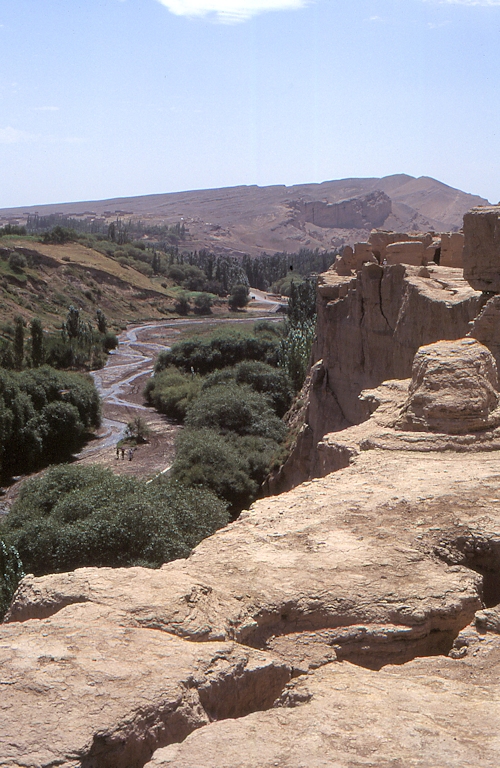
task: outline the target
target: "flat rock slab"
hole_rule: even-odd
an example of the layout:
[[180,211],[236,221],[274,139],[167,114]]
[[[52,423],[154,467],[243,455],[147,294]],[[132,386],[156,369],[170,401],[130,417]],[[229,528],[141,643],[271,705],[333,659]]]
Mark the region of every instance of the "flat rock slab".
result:
[[376,673],[347,663],[332,664],[291,684],[279,704],[286,706],[255,714],[242,719],[215,723],[192,734],[182,743],[159,750],[145,768],[295,768],[384,768],[404,766],[408,768],[456,768],[472,765],[482,768],[497,768],[500,751],[500,637],[485,637],[476,656],[459,661],[444,658],[419,659],[402,666],[389,666]]
[[96,604],[68,606],[52,618],[0,626],[0,767],[5,768],[50,768],[140,768],[159,746],[184,739],[192,730],[224,717],[239,717],[260,708],[269,708],[291,677],[286,665],[259,652],[230,643],[190,643],[160,631],[127,626],[122,615]]
[[481,575],[467,566],[470,561],[449,556],[457,537],[477,536],[494,537],[500,523],[499,454],[415,454],[374,450],[361,453],[350,468],[304,485],[282,496],[262,500],[236,522],[201,543],[188,559],[170,563],[157,571],[142,569],[88,569],[25,580],[15,598],[10,617],[11,621],[51,615],[70,603],[89,602],[121,609],[131,626],[158,628],[197,641],[233,640],[264,649],[284,635],[330,629],[328,642],[342,659],[357,660],[380,653],[379,663],[449,650],[454,636],[473,619],[474,613],[482,607]]

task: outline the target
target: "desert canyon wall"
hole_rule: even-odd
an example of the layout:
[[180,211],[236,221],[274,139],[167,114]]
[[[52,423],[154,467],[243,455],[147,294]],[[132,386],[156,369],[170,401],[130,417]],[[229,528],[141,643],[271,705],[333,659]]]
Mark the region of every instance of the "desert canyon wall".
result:
[[[218,768],[385,768],[403,765],[409,768],[497,768],[500,748],[500,393],[494,353],[473,335],[478,326],[486,339],[496,327],[497,297],[468,287],[458,269],[434,268],[370,263],[350,277],[328,272],[319,285],[319,323],[306,417],[298,444],[306,445],[307,433],[322,436],[311,450],[321,475],[279,496],[260,499],[235,522],[202,542],[187,559],[167,563],[160,570],[91,568],[37,578],[28,575],[21,583],[0,633],[0,767],[5,768]],[[495,233],[482,216],[500,216],[500,207],[493,212],[478,210],[471,218],[472,232]],[[466,269],[474,269],[477,250],[465,247]],[[482,235],[483,253],[491,253]]]

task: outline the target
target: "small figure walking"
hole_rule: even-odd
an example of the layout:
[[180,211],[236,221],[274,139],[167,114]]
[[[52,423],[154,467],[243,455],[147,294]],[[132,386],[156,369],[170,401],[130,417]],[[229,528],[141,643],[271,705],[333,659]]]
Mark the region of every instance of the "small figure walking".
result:
[[116,458],[119,459],[120,453],[120,449],[117,443],[116,450]]
[[121,450],[121,456],[122,460],[124,460],[125,454],[125,448],[122,447]]
[[128,455],[129,461],[132,461],[133,455],[133,450],[131,447],[128,452]]

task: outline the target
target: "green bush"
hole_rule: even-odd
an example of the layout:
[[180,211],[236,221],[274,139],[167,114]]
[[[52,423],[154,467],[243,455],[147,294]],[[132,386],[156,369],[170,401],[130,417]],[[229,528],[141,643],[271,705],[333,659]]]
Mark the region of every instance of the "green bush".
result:
[[228,305],[230,310],[234,311],[245,308],[249,301],[249,289],[247,285],[235,285],[232,290],[231,294],[228,301]]
[[204,427],[216,430],[223,433],[234,432],[239,435],[256,435],[279,442],[284,437],[286,429],[283,423],[274,413],[267,398],[246,385],[228,384],[207,388],[188,408],[185,420],[187,426],[199,429]]
[[14,251],[10,254],[9,258],[8,263],[11,269],[17,272],[22,272],[26,268],[27,264],[26,257],[22,254]]
[[13,547],[7,545],[0,537],[0,623],[10,605],[14,593],[20,580],[24,575],[23,567],[17,550]]
[[207,315],[211,314],[212,299],[209,293],[198,293],[195,299],[195,314],[203,315]]
[[276,414],[281,417],[285,414],[291,404],[293,393],[290,381],[285,371],[258,361],[244,361],[231,368],[225,368],[208,375],[203,382],[202,390],[206,390],[212,387],[231,382],[250,385],[255,391],[267,396],[268,400]]
[[100,425],[100,400],[92,380],[79,374],[56,371],[48,366],[17,373],[0,370],[0,470],[4,476],[33,470],[47,462],[66,460],[80,447],[84,433]]
[[179,482],[158,479],[149,484],[130,478],[116,476],[111,471],[98,467],[61,466],[51,468],[41,477],[28,480],[23,486],[19,496],[2,526],[2,533],[8,546],[16,546],[26,570],[37,575],[70,570],[86,566],[129,566],[137,564],[156,567],[175,558],[186,557],[195,545],[229,521],[225,505],[207,490],[183,487]]
[[234,365],[244,360],[257,360],[273,365],[277,365],[279,340],[267,338],[262,333],[258,337],[232,331],[223,331],[215,334],[209,339],[195,337],[172,346],[170,350],[160,352],[155,367],[156,373],[170,366],[175,366],[189,373],[192,367],[196,372],[203,375],[218,369]]
[[273,456],[277,449],[276,442],[253,436],[241,437],[231,434],[222,435],[211,429],[185,429],[180,435],[176,444],[176,457],[172,470],[172,477],[185,485],[209,489],[222,499],[229,503],[233,515],[250,505],[256,498],[259,488],[266,476]]
[[186,374],[175,368],[169,368],[158,373],[147,382],[144,392],[147,401],[160,412],[177,421],[183,422],[189,405],[199,394],[201,387],[200,377],[194,377],[190,374]]

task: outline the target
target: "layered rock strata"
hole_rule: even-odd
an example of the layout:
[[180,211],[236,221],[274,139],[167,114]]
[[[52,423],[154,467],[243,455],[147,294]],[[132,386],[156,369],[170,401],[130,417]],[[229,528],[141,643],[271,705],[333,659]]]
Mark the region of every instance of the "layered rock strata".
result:
[[419,347],[443,339],[456,339],[466,336],[470,329],[470,324],[479,313],[486,300],[482,294],[474,290],[464,281],[461,270],[430,266],[421,274],[421,268],[398,264],[385,266],[372,263],[363,266],[356,276],[340,276],[332,269],[319,277],[317,334],[312,353],[313,367],[301,399],[306,403],[301,412],[292,415],[297,436],[296,445],[285,465],[269,479],[268,490],[277,494],[322,473],[316,446],[325,434],[364,421],[369,415],[359,396],[362,390],[374,388],[387,379],[407,379],[411,374],[414,355]]

